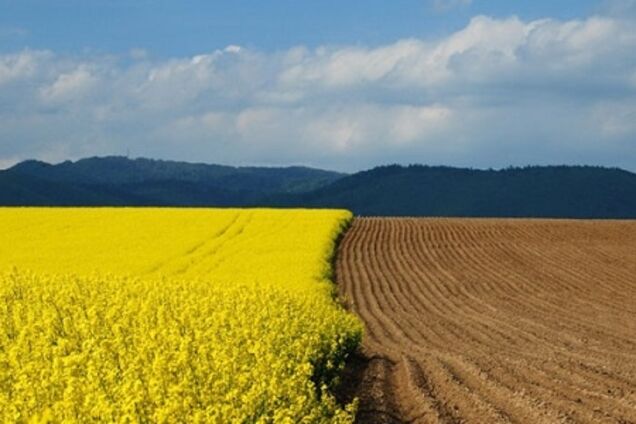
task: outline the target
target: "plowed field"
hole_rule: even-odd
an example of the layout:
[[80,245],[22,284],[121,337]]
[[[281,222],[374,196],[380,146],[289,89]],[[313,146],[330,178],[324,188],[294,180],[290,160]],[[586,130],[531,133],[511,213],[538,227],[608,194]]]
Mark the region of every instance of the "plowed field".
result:
[[341,294],[367,326],[362,354],[349,371],[344,397],[357,396],[361,399],[358,422],[471,423],[636,422],[636,221],[494,220],[462,219],[396,219],[368,218],[356,220],[341,244],[336,271]]

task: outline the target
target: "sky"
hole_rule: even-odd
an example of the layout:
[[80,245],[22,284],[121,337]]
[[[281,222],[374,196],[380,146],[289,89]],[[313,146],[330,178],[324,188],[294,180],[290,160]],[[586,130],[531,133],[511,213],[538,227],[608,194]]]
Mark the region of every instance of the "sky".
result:
[[559,1],[471,0],[270,0],[266,1],[140,0],[0,0],[0,169],[31,158],[54,162],[96,155],[121,155],[237,165],[304,165],[351,172],[387,163],[421,163],[482,168],[553,164],[582,164],[616,166],[636,172],[636,0],[563,0]]

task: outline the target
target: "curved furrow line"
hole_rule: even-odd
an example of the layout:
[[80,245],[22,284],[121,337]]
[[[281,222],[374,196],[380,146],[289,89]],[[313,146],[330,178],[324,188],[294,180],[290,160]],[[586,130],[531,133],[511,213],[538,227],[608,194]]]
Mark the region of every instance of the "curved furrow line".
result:
[[349,309],[357,310],[356,303],[357,298],[354,294],[354,288],[357,284],[358,276],[358,264],[362,263],[363,258],[358,255],[358,251],[360,243],[358,241],[364,233],[357,228],[361,225],[360,220],[355,220],[351,225],[345,236],[340,242],[336,256],[335,278],[339,287],[341,300],[346,304]]
[[[380,242],[381,229],[386,224],[381,222],[374,222],[374,228],[369,231],[373,242],[364,246],[370,250],[369,257],[366,263],[366,267],[373,276],[368,285],[369,291],[375,301],[374,314],[383,321],[380,324],[385,326],[385,330],[391,331],[391,339],[395,341],[395,344],[389,345],[392,349],[391,359],[398,361],[405,344],[410,345],[412,342],[412,337],[406,332],[402,326],[402,314],[401,309],[396,311],[388,306],[387,294],[385,286],[392,284],[386,278],[383,268],[382,252],[377,250],[381,244]],[[390,314],[388,310],[394,311]]]
[[457,411],[463,422],[513,423],[507,411],[501,410],[498,406],[491,403],[488,399],[484,398],[480,392],[475,392],[460,375],[454,373],[452,369],[446,365],[440,357],[436,356],[435,357],[423,358],[420,361],[420,367],[432,377],[433,385],[437,387],[437,391],[438,396],[444,398],[448,396],[446,403],[457,409]]
[[[448,346],[449,343],[456,344],[460,341],[465,339],[465,334],[460,324],[453,320],[448,319],[448,309],[442,311],[434,306],[439,302],[434,296],[421,294],[421,288],[430,284],[425,281],[412,271],[420,268],[417,263],[412,263],[412,257],[410,254],[412,249],[404,249],[396,255],[390,255],[387,259],[387,266],[392,268],[401,270],[401,274],[406,278],[401,279],[405,284],[403,293],[407,292],[412,295],[405,297],[410,300],[404,300],[410,303],[420,305],[420,308],[415,308],[410,311],[415,313],[404,317],[410,322],[419,322],[420,326],[432,335],[424,335],[420,330],[420,335],[425,338],[431,340],[428,347]],[[421,320],[417,319],[418,316],[426,316],[430,319],[422,326]],[[441,332],[434,329],[442,322],[445,330]],[[405,240],[399,245],[402,247],[410,245],[409,240]],[[408,259],[411,263],[401,262]],[[408,234],[408,232],[401,231],[404,235]],[[435,326],[431,323],[433,321],[437,322]],[[423,344],[419,342],[416,344]]]
[[573,368],[567,373],[556,373],[552,370],[546,369],[535,362],[516,362],[512,364],[505,360],[500,360],[497,368],[502,369],[496,374],[491,372],[490,377],[498,380],[501,384],[511,388],[515,387],[523,389],[523,395],[533,398],[538,406],[549,403],[560,410],[574,412],[578,415],[577,422],[582,420],[582,416],[587,416],[586,421],[591,423],[591,415],[595,409],[601,409],[615,415],[618,410],[623,417],[631,413],[630,408],[626,408],[620,398],[612,398],[603,395],[605,384],[594,386],[595,390],[590,391],[581,386],[581,378],[572,378]]
[[[448,325],[452,325],[456,330],[450,333],[456,340],[460,340],[464,337],[462,325],[459,320],[453,319],[453,311],[460,311],[454,304],[446,303],[447,297],[436,291],[439,278],[435,278],[432,273],[428,272],[429,268],[419,257],[415,249],[411,248],[402,252],[396,260],[400,257],[409,259],[408,263],[404,262],[402,268],[408,275],[409,284],[408,289],[413,296],[428,314],[437,321],[444,322]],[[419,246],[415,237],[416,232],[407,227],[404,230],[408,246]]]
[[[462,307],[456,307],[452,304],[445,303],[446,297],[440,294],[436,289],[438,284],[432,282],[439,279],[429,277],[426,266],[412,266],[408,268],[414,276],[412,281],[429,281],[429,284],[420,284],[414,283],[411,285],[416,287],[414,294],[422,298],[423,302],[436,303],[446,306],[437,316],[439,322],[445,323],[445,331],[453,336],[453,345],[466,343],[467,339],[473,339],[474,344],[479,345],[487,344],[484,338],[475,338],[473,334],[483,334],[483,332],[467,332],[465,327],[478,325],[474,322],[466,323],[466,320],[462,320],[460,315],[466,315]],[[419,252],[415,250],[411,252],[416,260],[419,258]],[[415,263],[423,264],[421,259]],[[417,234],[413,230],[411,234]],[[455,330],[449,330],[449,326]],[[414,245],[419,245],[415,242]]]
[[[378,300],[381,312],[384,316],[385,322],[390,323],[394,329],[394,335],[401,339],[402,343],[408,345],[416,343],[418,338],[413,336],[408,330],[414,328],[408,325],[409,321],[403,317],[408,316],[400,303],[397,299],[393,287],[393,280],[388,276],[391,272],[396,273],[400,270],[392,271],[389,264],[384,257],[384,250],[380,250],[381,248],[380,243],[375,243],[370,247],[374,250],[367,264],[375,278],[371,286],[372,289],[376,290],[376,297]],[[376,234],[376,240],[382,240],[385,234],[383,230],[388,227],[390,230],[390,225],[381,226]]]
[[416,345],[427,342],[431,342],[435,339],[427,335],[413,318],[418,316],[421,312],[408,296],[404,295],[402,289],[405,284],[409,284],[404,280],[407,278],[400,267],[395,264],[391,259],[390,248],[382,251],[378,256],[384,266],[379,267],[377,271],[378,280],[383,290],[385,300],[394,302],[399,313],[395,315],[401,317],[395,324],[400,326],[402,333],[405,337],[405,342],[412,345]]
[[605,353],[604,351],[603,353]]
[[454,423],[458,422],[452,411],[433,394],[428,378],[419,366],[417,361],[409,356],[403,356],[398,366],[395,378],[399,381],[406,382],[407,391],[403,392],[400,397],[401,407],[408,421],[413,422],[424,421],[432,423]]
[[[499,292],[502,287],[501,281],[506,282],[505,286],[515,295],[519,293],[519,285],[511,282],[497,271],[502,264],[491,259],[493,255],[489,254],[482,249],[478,251],[471,249],[464,249],[460,246],[453,250],[463,251],[462,260],[470,265],[465,270],[455,268],[451,273],[454,279],[460,281],[475,281],[477,274],[480,278],[479,284],[474,284],[470,286],[475,292],[468,291],[469,287],[464,285],[468,297],[474,300],[475,303],[480,302],[484,307],[484,312],[490,314],[499,310],[489,302],[483,298],[484,292],[495,293]],[[498,324],[506,324],[501,320],[496,320]],[[490,284],[489,281],[496,281],[500,284]],[[458,258],[453,258],[453,260],[458,260]]]
[[[416,344],[423,345],[434,346],[442,340],[443,334],[435,331],[430,325],[422,326],[418,318],[423,316],[440,318],[444,315],[440,311],[430,307],[436,303],[421,298],[414,292],[413,287],[414,276],[410,270],[414,267],[408,263],[409,256],[408,251],[404,246],[408,246],[408,241],[403,238],[405,234],[403,224],[395,228],[396,238],[398,242],[395,249],[388,247],[382,259],[385,261],[387,269],[393,270],[393,275],[395,282],[395,293],[398,298],[398,302],[405,307],[402,314],[404,317],[403,321],[407,322],[409,326],[420,338]],[[416,326],[418,323],[420,327],[419,331]]]
[[[603,338],[620,340],[624,343],[628,343],[634,338],[627,334],[620,334],[624,332],[613,325],[598,321],[592,316],[588,316],[584,319],[568,308],[560,308],[556,306],[564,300],[547,300],[543,297],[536,296],[514,297],[505,296],[501,297],[497,296],[492,299],[496,304],[498,302],[502,304],[502,308],[506,308],[518,312],[524,310],[524,317],[526,320],[526,327],[534,327],[543,331],[557,334],[569,334],[565,329],[576,330],[573,336],[568,337],[578,337],[575,335],[581,333],[602,335]],[[550,317],[550,321],[546,321],[546,317]],[[558,316],[558,320],[554,320],[555,316]]]
[[[586,255],[582,255],[574,249],[570,248],[563,248],[559,249],[551,248],[549,254],[545,252],[541,255],[542,260],[551,265],[552,273],[557,277],[563,276],[563,280],[570,280],[574,283],[580,281],[595,280],[595,291],[590,290],[586,290],[579,294],[579,297],[583,298],[582,294],[585,293],[600,301],[602,296],[611,302],[623,291],[628,283],[614,277],[608,273],[599,274],[596,269],[608,268],[600,265],[593,256]],[[557,253],[552,253],[555,249]]]
[[536,333],[535,334],[536,336]]
[[[578,410],[584,410],[588,412],[600,409],[604,411],[608,414],[615,415],[619,412],[622,416],[633,414],[633,408],[626,408],[621,398],[612,395],[607,397],[604,393],[608,381],[594,381],[592,385],[582,384],[586,382],[591,383],[576,373],[581,369],[577,368],[570,369],[564,372],[557,372],[553,366],[545,366],[551,364],[543,364],[544,366],[540,368],[533,366],[528,369],[528,377],[541,381],[541,384],[547,392],[544,397],[547,401],[556,402],[567,401],[569,406]],[[541,375],[543,380],[538,380]]]
[[[524,369],[510,367],[511,372],[508,373],[509,380],[508,384],[513,384],[522,389],[523,395],[536,405],[537,409],[547,409],[556,412],[559,418],[572,422],[595,422],[587,405],[583,405],[581,399],[577,397],[572,397],[572,393],[575,392],[576,387],[558,380],[553,376],[546,373],[532,364],[528,364]],[[501,376],[502,379],[506,377]]]
[[[605,397],[605,386],[621,390],[625,393],[631,393],[636,397],[634,382],[619,376],[608,373],[602,375],[591,370],[591,360],[582,363],[580,359],[568,358],[566,354],[559,357],[554,357],[547,361],[542,357],[537,357],[533,363],[524,362],[523,367],[519,366],[513,368],[519,372],[522,370],[527,373],[527,377],[536,379],[543,375],[544,380],[552,384],[557,380],[563,385],[567,385],[568,389],[568,393],[579,390],[596,390],[601,397]],[[608,363],[601,363],[596,366],[607,367]]]
[[[526,311],[523,317],[519,316],[511,317],[510,323],[514,322],[514,326],[524,332],[526,338],[530,334],[538,340],[542,340],[542,344],[546,346],[553,346],[555,350],[563,350],[568,345],[582,346],[590,340],[603,339],[606,343],[610,340],[619,340],[616,334],[604,333],[597,331],[595,337],[589,329],[574,325],[564,326],[565,319],[562,316],[555,320],[555,313],[549,307],[545,307],[543,313],[532,312]],[[519,312],[527,303],[521,303],[517,302],[513,299],[508,298],[504,301],[510,306],[517,306],[510,309]],[[608,349],[589,346],[589,352],[595,352],[599,355],[604,356],[608,355]],[[550,316],[552,320],[560,323],[560,327],[555,327],[555,322],[545,320],[545,316]],[[628,338],[623,338],[621,345],[631,344]],[[634,356],[625,352],[621,352],[619,357]],[[613,352],[609,351],[609,355],[614,356]],[[495,300],[494,303],[503,301],[501,300]]]
[[[534,310],[539,310],[539,313],[533,313],[532,321],[524,323],[524,327],[527,331],[531,329],[527,327],[536,326],[535,331],[529,331],[536,337],[538,336],[536,329],[540,329],[542,331],[547,331],[560,333],[563,332],[540,324],[542,317],[546,317],[546,313],[554,314],[556,308],[552,305],[546,305],[544,302],[537,300],[535,296],[511,297],[506,296],[495,301],[502,304],[501,300],[505,299],[506,306],[510,306],[514,305],[514,310],[519,312],[520,306],[531,305]],[[491,269],[484,269],[483,267],[475,265],[474,269],[481,275],[485,275]],[[569,320],[572,322],[580,325],[581,320],[574,316]],[[560,322],[563,323],[565,314],[560,316]],[[553,340],[554,336],[546,339],[544,336],[544,340]],[[526,277],[518,276],[522,279]],[[508,280],[513,281],[510,278]]]
[[[448,324],[452,324],[455,330],[448,329],[443,333],[436,332],[435,335],[440,338],[440,343],[446,343],[444,338],[448,339],[448,336],[453,336],[457,340],[461,340],[463,337],[462,333],[457,332],[462,330],[460,323],[455,320],[449,319],[449,308],[441,308],[436,306],[444,300],[428,289],[435,284],[424,274],[418,272],[425,268],[421,263],[417,261],[417,257],[413,255],[413,249],[403,249],[386,260],[392,263],[394,268],[399,268],[404,276],[403,282],[404,282],[403,292],[410,300],[410,302],[415,303],[421,307],[416,311],[419,316],[426,316],[438,322],[444,321]],[[414,245],[411,239],[406,236],[414,233],[403,226],[402,231],[406,239],[402,246],[409,246]],[[425,327],[429,331],[434,331],[428,323]]]
[[[529,293],[534,294],[542,289],[533,284],[531,280],[527,278],[515,283],[511,283],[511,278],[518,278],[523,273],[514,271],[516,267],[509,265],[506,260],[516,263],[517,267],[526,268],[534,261],[519,257],[518,250],[522,248],[520,242],[515,247],[506,244],[501,243],[493,245],[489,245],[494,248],[490,252],[482,249],[479,256],[472,256],[470,270],[477,268],[492,275],[492,280],[498,283],[492,286],[494,292],[501,292],[506,294],[515,295],[522,293],[527,294]],[[520,282],[523,282],[523,292],[521,291]],[[501,236],[508,239],[508,235],[505,234]],[[513,248],[516,255],[512,256]],[[480,272],[478,275],[483,276]]]
[[[552,268],[564,265],[558,261],[554,261],[552,255],[547,255],[546,248],[552,247],[542,235],[543,229],[533,222],[529,227],[533,227],[533,231],[531,231],[523,225],[513,226],[510,228],[509,239],[518,241],[514,246],[509,246],[508,252],[514,252],[522,255],[527,263],[540,264],[543,268],[550,264]],[[559,288],[579,293],[580,288],[577,282],[578,278],[559,280]],[[560,250],[558,254],[564,254]],[[556,276],[552,275],[549,277],[553,278]]]
[[[532,344],[551,344],[550,339],[543,336],[536,331],[523,327],[522,329],[516,322],[522,317],[514,317],[514,319],[501,313],[499,305],[494,302],[481,298],[475,293],[468,292],[468,295],[476,302],[483,304],[485,308],[484,313],[480,315],[481,318],[490,331],[497,332],[499,328],[500,337],[502,337],[512,346]],[[487,267],[480,271],[478,267],[474,267],[474,272],[480,272],[486,274],[488,270]],[[474,288],[478,294],[479,287]],[[497,292],[491,288],[490,293]],[[481,292],[489,292],[482,289]],[[508,301],[511,298],[506,296]],[[503,329],[507,330],[505,333]]]
[[374,300],[369,298],[368,284],[370,279],[365,266],[359,266],[367,256],[359,253],[366,245],[366,238],[370,232],[365,228],[359,229],[364,223],[356,220],[342,242],[343,251],[339,259],[340,268],[336,272],[341,287],[344,286],[346,291],[351,297],[351,301],[353,308],[363,319],[366,328],[364,341],[366,345],[370,345],[372,351],[376,348],[381,348],[386,345],[388,341],[394,342],[392,332],[387,328],[382,319],[377,316],[373,304]]
[[[618,254],[616,247],[610,248],[602,244],[596,244],[592,246],[584,246],[584,248],[591,250],[593,255],[594,254],[598,255],[599,260],[602,260],[604,265],[609,265],[612,269],[613,272],[624,274],[625,279],[633,279],[633,277],[636,273],[636,263],[634,263],[632,255],[627,255],[623,257],[625,255]],[[622,248],[628,251],[635,242],[630,244],[626,243],[621,244]]]
[[[576,323],[580,324],[581,320],[580,314],[572,314],[569,310],[560,306],[563,302],[558,300],[550,301],[544,298],[538,299],[537,296],[525,296],[520,297],[521,301],[530,305],[534,308],[539,308],[541,315],[543,315],[547,312],[554,313],[555,310],[562,310],[562,318],[569,317]],[[529,286],[531,277],[527,277],[519,273],[515,276],[521,280],[525,280],[524,286]],[[493,261],[489,269],[495,270],[501,268],[501,263],[498,264]],[[538,272],[532,267],[527,267],[525,272],[529,274]],[[546,278],[545,275],[540,274],[534,278],[539,281]],[[480,268],[479,260],[474,261],[474,268]],[[535,287],[535,290],[531,293],[541,292],[541,287]],[[487,256],[482,257],[484,263]],[[509,277],[507,280],[512,281]],[[499,282],[502,279],[498,279]],[[509,297],[507,300],[511,300]]]
[[621,264],[636,262],[636,238],[612,242],[628,231],[636,235],[636,222],[616,224],[547,220],[357,219],[341,244],[337,275],[340,287],[367,326],[363,352],[371,359],[363,374],[360,422],[378,423],[399,422],[634,422],[636,413],[636,282],[630,281],[629,266],[620,269]]
[[[550,249],[552,254],[547,254],[546,250],[538,250],[539,246],[533,248],[537,257],[541,258],[543,262],[551,265],[555,269],[559,269],[563,272],[571,274],[574,281],[587,280],[588,275],[577,270],[577,266],[564,267],[563,265],[570,263],[578,264],[585,263],[581,261],[582,258],[568,254],[568,250],[575,248],[575,243],[571,242],[566,244],[565,248],[561,247],[557,248],[553,247],[558,245],[547,245],[543,243],[543,249]],[[521,237],[532,237],[527,228],[520,226],[516,228],[521,234]],[[545,227],[539,227],[535,233],[535,237],[550,231],[550,229]],[[608,286],[604,283],[605,279],[600,279],[600,287],[613,292],[613,288]]]
[[[375,307],[368,303],[366,296],[361,294],[364,288],[369,289],[370,278],[354,280],[343,278],[342,282],[347,286],[344,290],[352,296],[363,296],[364,302],[354,302],[354,308],[363,318],[366,322],[368,330],[364,341],[364,349],[370,357],[369,364],[361,376],[361,391],[357,393],[361,403],[358,413],[358,422],[371,423],[386,423],[409,422],[398,417],[397,395],[400,391],[394,380],[393,364],[391,360],[381,355],[399,357],[399,353],[394,351],[393,346],[397,345],[391,334],[391,342],[387,344],[387,338],[383,339],[384,344],[378,344],[376,340],[382,340],[369,333],[369,329],[380,326],[382,330],[371,330],[377,333],[387,333],[389,328],[386,323],[381,323],[376,316]],[[355,269],[360,275],[366,273],[365,267],[360,267],[360,257],[369,257],[368,249],[369,243],[375,243],[377,239],[372,228],[375,222],[357,220],[344,238],[342,245],[345,250],[341,253],[339,275]]]
[[410,286],[414,288],[413,294],[419,297],[424,304],[439,316],[447,316],[449,310],[456,310],[456,305],[448,302],[448,296],[440,292],[439,287],[444,284],[439,284],[438,267],[434,260],[420,256],[420,249],[428,247],[427,243],[420,243],[420,237],[427,232],[421,231],[419,227],[413,225],[414,221],[407,221],[403,227],[406,241],[404,246],[409,246],[408,250],[403,248],[400,252],[401,258],[409,258],[401,260],[404,264],[403,269],[408,273],[411,280]]
[[[523,284],[515,284],[512,286],[517,286],[522,285],[531,289],[527,292],[523,294],[522,299],[529,301],[534,301],[534,296],[529,296],[541,292],[543,288],[539,285],[531,285],[532,277],[527,276],[524,274],[536,273],[533,267],[525,266],[527,262],[521,261],[516,261],[517,268],[523,265],[524,271],[511,274],[494,274],[502,280],[511,281],[511,278],[503,278],[506,277],[513,277],[519,279]],[[481,269],[484,273],[494,271],[494,272],[503,267],[501,261],[497,262],[494,259],[494,255],[486,255],[482,257],[474,260],[473,268]],[[480,262],[489,262],[489,266],[485,269],[480,266]],[[534,277],[535,280],[539,280],[546,277],[544,274],[539,274]],[[506,254],[507,249],[497,254],[500,258]],[[554,310],[555,306],[554,304],[549,306],[552,311]],[[514,294],[503,292],[506,297],[510,294]],[[485,275],[480,272],[480,276]],[[519,293],[515,292],[513,293],[516,295]]]
[[[561,401],[559,395],[553,390],[554,384],[554,379],[541,380],[536,373],[543,374],[542,370],[536,368],[532,362],[516,360],[517,363],[522,363],[523,371],[519,373],[519,366],[511,366],[508,357],[493,356],[485,358],[463,358],[460,364],[473,373],[475,380],[482,379],[484,385],[492,386],[493,390],[500,390],[505,393],[517,404],[534,411],[545,418],[534,420],[528,420],[528,422],[544,422],[550,420],[561,420],[572,407],[569,403]],[[545,408],[546,401],[552,403],[552,408]]]
[[399,274],[398,270],[394,270],[390,268],[390,264],[386,262],[385,255],[386,250],[391,248],[391,241],[388,246],[383,246],[377,241],[386,239],[387,233],[392,232],[391,223],[387,223],[387,225],[378,225],[373,233],[373,242],[367,247],[371,250],[368,263],[370,271],[375,277],[371,285],[379,292],[377,298],[382,301],[382,313],[390,317],[395,317],[400,316],[396,313],[399,308],[402,312],[402,306],[395,296],[393,287],[394,283],[394,279],[389,276]]
[[[509,282],[507,278],[499,278],[486,277],[493,274],[497,277],[502,276],[496,272],[502,263],[490,259],[491,255],[483,249],[465,249],[459,246],[454,250],[460,250],[462,254],[461,260],[465,266],[457,267],[452,266],[453,262],[459,260],[450,254],[451,259],[451,263],[441,263],[442,258],[439,259],[441,265],[446,266],[453,269],[449,273],[453,278],[465,281],[471,281],[474,283],[469,285],[464,285],[467,291],[471,289],[477,292],[469,292],[472,298],[479,299],[483,296],[484,292],[496,292],[504,290],[504,291],[516,294],[520,291],[518,286]],[[488,309],[492,310],[492,305],[486,305]]]
[[[432,408],[437,415],[436,419],[440,422],[458,423],[473,422],[505,423],[510,422],[501,411],[477,395],[471,392],[460,379],[448,372],[436,355],[424,354],[420,354],[413,356],[406,356],[398,366],[402,368],[395,374],[402,388],[400,401],[402,416],[409,422],[436,422],[425,415],[421,416],[427,408]],[[426,406],[422,407],[421,402],[425,402]]]
[[415,252],[418,254],[423,251],[430,251],[434,258],[432,262],[439,264],[437,268],[442,271],[445,276],[451,280],[448,283],[440,284],[436,287],[442,294],[442,298],[447,306],[448,304],[453,309],[463,309],[464,306],[461,300],[457,298],[458,294],[458,282],[454,279],[452,275],[446,268],[447,263],[456,263],[452,258],[453,253],[455,245],[453,241],[455,237],[452,226],[448,225],[448,221],[444,221],[440,227],[442,236],[439,238],[443,241],[442,248],[435,248],[431,249],[417,242]]
[[[487,262],[491,259],[483,251],[479,252],[480,256],[476,257],[476,253],[470,253],[471,250],[463,249],[464,259],[470,258],[469,266],[465,268],[472,274],[472,280],[475,281],[475,276],[483,277],[482,272],[489,273],[493,270],[497,270],[501,265],[493,260],[493,266],[488,267],[484,262]],[[494,292],[506,289],[515,294],[520,290],[517,286],[511,283],[506,279],[491,279],[481,278],[478,285],[474,285],[479,294],[483,295],[484,287]],[[450,262],[446,260],[453,254],[449,253],[446,258],[442,257],[437,258],[440,267],[446,267],[450,269],[446,273],[449,278],[456,279],[458,278],[466,280],[471,279],[471,275],[461,273],[456,277],[459,268],[453,266],[455,259],[451,258]],[[491,281],[497,281],[497,284],[489,282]],[[473,296],[477,298],[482,296]],[[480,272],[476,272],[478,269]]]
[[566,390],[561,390],[559,394],[563,399],[568,399],[574,404],[578,405],[582,404],[587,411],[599,410],[604,411],[604,415],[615,418],[615,422],[632,422],[636,417],[636,403],[633,399],[633,396],[625,396],[622,388],[609,385],[608,382],[602,381],[587,387],[581,385],[575,386]]
[[[631,378],[619,375],[614,372],[606,370],[608,362],[598,362],[595,364],[591,361],[582,362],[580,360],[558,361],[546,365],[552,375],[559,375],[564,379],[576,381],[579,386],[591,390],[600,387],[606,386],[611,389],[615,389],[619,390],[636,403],[636,382]],[[607,397],[605,393],[600,393],[601,397]],[[632,367],[636,370],[636,367]]]
[[498,410],[505,411],[510,421],[520,423],[537,422],[558,422],[561,414],[560,411],[548,410],[542,410],[530,401],[519,396],[517,392],[488,375],[479,367],[464,360],[448,355],[444,355],[443,362],[448,369],[454,374],[460,377],[473,392],[478,393],[492,404],[497,406]]
[[[507,363],[503,359],[499,364],[502,370],[497,373],[491,373],[490,376],[501,384],[511,388],[517,387],[522,392],[518,393],[541,410],[548,409],[561,418],[573,419],[577,422],[590,422],[590,413],[589,400],[574,394],[579,391],[579,387],[569,382],[563,381],[539,368],[533,363],[527,363],[522,366],[515,367],[508,365],[500,365]],[[583,420],[586,415],[587,419]]]
[[364,257],[364,262],[347,262],[351,269],[356,269],[358,278],[350,283],[355,287],[353,294],[358,301],[355,306],[359,309],[357,311],[361,316],[370,331],[365,339],[365,343],[369,344],[371,348],[377,346],[382,354],[389,348],[401,345],[395,335],[397,330],[393,327],[391,319],[387,322],[386,317],[378,303],[377,296],[373,288],[374,284],[373,282],[374,278],[370,275],[372,271],[368,266],[358,266],[368,260],[372,253],[367,251],[369,245],[375,243],[374,232],[377,225],[371,220],[368,225],[364,225],[366,222],[360,224],[365,226],[362,228],[352,228],[347,234],[345,238],[349,237],[352,232],[358,230],[362,236],[357,244],[352,249],[361,253]]
[[[442,258],[433,259],[433,263],[437,263],[441,269],[443,269],[450,281],[444,283],[449,286],[451,281],[456,288],[455,298],[461,301],[460,305],[462,310],[468,309],[468,311],[472,311],[476,313],[481,313],[485,309],[490,311],[490,308],[478,299],[472,296],[467,289],[464,278],[458,277],[458,269],[464,267],[448,267],[448,264],[463,264],[468,256],[472,247],[468,248],[459,244],[449,246],[450,248],[446,250],[447,256],[450,260],[447,264]],[[421,260],[423,259],[427,249],[425,244],[418,243],[416,238],[415,244],[421,247],[420,249],[414,249],[415,256]],[[451,231],[449,231],[451,239],[455,240],[460,236]],[[474,302],[466,304],[467,299]],[[481,309],[477,309],[478,305],[484,307]]]
[[[510,341],[509,336],[502,332],[498,330],[497,326],[505,326],[509,325],[504,320],[498,319],[493,319],[491,325],[486,326],[488,330],[485,334],[497,334],[501,337],[506,341]],[[520,335],[518,336],[523,340],[519,341],[522,343],[537,342],[538,340],[534,336],[532,340],[527,337],[529,336]],[[457,281],[457,279],[454,275],[449,272],[446,272],[447,279],[444,281]],[[468,320],[464,319],[463,321],[465,325],[468,323],[468,325],[475,325],[476,320],[472,319]],[[482,317],[483,315],[474,310],[473,310],[475,314],[477,314]],[[427,253],[424,251],[419,251],[416,253]],[[478,333],[479,332],[484,329],[477,329]],[[473,316],[469,313],[464,313],[467,315]],[[492,307],[489,308],[492,312]],[[486,302],[481,302],[484,304]],[[484,326],[486,325],[482,323]]]
[[[631,255],[632,262],[618,263],[619,256],[614,248],[615,252],[613,256],[609,256],[603,245],[582,245],[577,247],[576,251],[580,254],[584,254],[588,260],[583,263],[588,271],[593,272],[596,277],[600,280],[607,281],[610,287],[619,291],[631,288],[636,281],[635,273],[636,271],[636,265],[633,261],[633,255]],[[624,246],[625,250],[629,252],[632,247]],[[576,255],[571,260],[576,261]]]
[[[408,268],[414,276],[415,281],[427,281],[430,296],[425,297],[430,301],[436,300],[443,306],[438,309],[442,314],[448,316],[448,311],[460,311],[471,307],[462,302],[454,302],[451,300],[458,297],[446,292],[442,292],[443,288],[450,286],[461,287],[460,283],[451,273],[444,269],[423,240],[422,234],[425,233],[416,227],[411,227],[408,230],[410,236],[409,241],[414,248],[410,249],[408,253],[414,265]],[[462,294],[461,288],[457,288],[457,294]],[[437,274],[442,274],[441,277]]]

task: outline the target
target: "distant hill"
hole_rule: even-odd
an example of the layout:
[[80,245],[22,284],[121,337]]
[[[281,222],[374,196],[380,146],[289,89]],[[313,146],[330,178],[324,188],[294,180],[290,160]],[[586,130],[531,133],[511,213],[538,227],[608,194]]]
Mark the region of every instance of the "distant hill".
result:
[[255,167],[237,167],[118,157],[85,159],[53,165],[37,161],[26,161],[0,173],[0,205],[101,206],[239,206],[316,207],[348,208],[358,215],[396,216],[517,217],[593,218],[636,218],[636,174],[615,168],[580,166],[562,166],[511,168],[500,170],[482,170],[414,165],[404,167],[396,165],[384,166],[350,175],[302,167],[273,168]]
[[122,157],[94,157],[73,162],[69,161],[54,165],[38,161],[26,161],[0,173],[0,205],[74,205],[189,206],[242,206],[259,204],[262,198],[276,194],[287,194],[304,192],[324,186],[344,176],[339,173],[303,167],[272,168],[264,167],[237,167],[144,159],[129,159]]
[[502,170],[480,170],[413,165],[406,167],[394,165],[379,167],[342,178],[329,185],[307,193],[278,197],[279,205],[300,205],[310,207],[345,207],[360,215],[375,216],[519,217],[596,218],[636,218],[636,174],[619,169],[582,166],[562,166],[511,168]]

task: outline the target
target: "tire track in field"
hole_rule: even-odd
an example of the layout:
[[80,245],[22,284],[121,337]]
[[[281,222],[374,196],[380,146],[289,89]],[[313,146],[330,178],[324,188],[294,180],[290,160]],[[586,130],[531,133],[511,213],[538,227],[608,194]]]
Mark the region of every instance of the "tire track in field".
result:
[[342,296],[367,326],[361,355],[349,374],[349,395],[360,397],[359,423],[546,423],[579,422],[636,423],[636,221],[591,221],[492,219],[357,218],[340,245],[335,271]]

